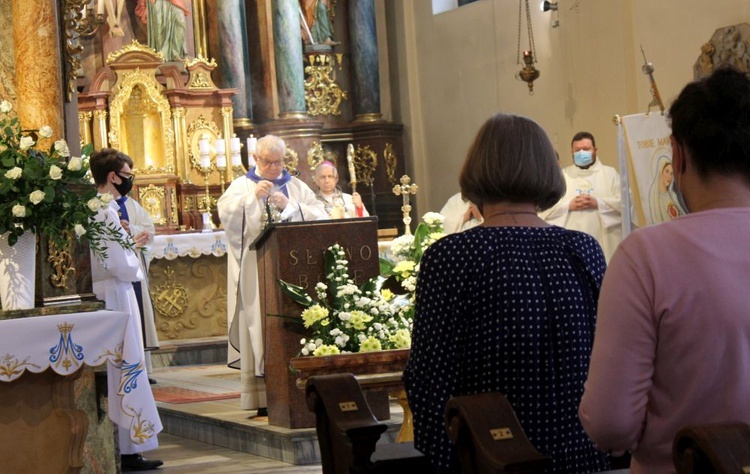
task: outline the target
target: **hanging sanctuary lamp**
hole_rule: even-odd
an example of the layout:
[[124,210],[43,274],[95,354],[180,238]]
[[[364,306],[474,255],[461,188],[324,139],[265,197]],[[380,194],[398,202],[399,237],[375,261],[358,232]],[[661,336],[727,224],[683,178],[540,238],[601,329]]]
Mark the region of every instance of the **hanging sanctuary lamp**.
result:
[[[522,68],[516,75],[517,78],[527,83],[529,90],[529,94],[533,96],[533,82],[540,77],[540,71],[535,68],[536,56],[529,4],[529,0],[519,0],[518,44],[517,55],[517,64],[520,64],[521,57],[522,55],[524,64]],[[525,4],[528,44],[528,48],[522,51],[521,46],[521,36],[523,15],[522,14],[522,8]]]

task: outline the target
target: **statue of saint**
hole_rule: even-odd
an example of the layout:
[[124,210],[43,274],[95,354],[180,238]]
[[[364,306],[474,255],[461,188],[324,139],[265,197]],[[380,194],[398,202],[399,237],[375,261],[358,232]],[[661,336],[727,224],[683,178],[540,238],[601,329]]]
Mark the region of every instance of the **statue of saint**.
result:
[[302,29],[302,35],[303,41],[307,44],[323,44],[331,46],[340,44],[333,40],[333,31],[329,16],[329,4],[328,0],[299,0],[301,10],[305,24]]
[[165,61],[182,61],[187,55],[186,43],[186,18],[190,14],[185,5],[185,0],[139,0],[135,11],[141,21],[147,25],[148,37],[148,46],[163,54]]

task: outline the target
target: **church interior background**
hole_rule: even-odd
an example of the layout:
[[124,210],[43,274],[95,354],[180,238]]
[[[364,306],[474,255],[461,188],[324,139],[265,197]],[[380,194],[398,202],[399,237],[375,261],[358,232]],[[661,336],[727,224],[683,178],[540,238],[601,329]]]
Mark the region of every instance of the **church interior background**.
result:
[[[745,0],[626,0],[610,2],[591,0],[559,0],[555,11],[542,12],[536,0],[530,2],[536,66],[540,74],[530,95],[528,85],[519,79],[519,46],[527,42],[527,25],[519,17],[519,3],[506,0],[479,0],[459,6],[450,0],[328,0],[333,44],[303,45],[299,0],[184,0],[185,51],[163,53],[149,47],[147,28],[139,18],[138,1],[82,0],[0,0],[0,98],[10,100],[30,129],[48,123],[69,141],[74,155],[84,143],[121,148],[133,157],[137,176],[134,195],[152,215],[166,247],[183,234],[194,235],[206,225],[200,214],[210,211],[217,226],[215,201],[231,180],[246,169],[248,139],[273,133],[288,143],[287,164],[310,184],[313,166],[325,159],[336,163],[344,190],[349,191],[346,145],[354,145],[358,189],[371,213],[378,215],[380,228],[402,228],[400,200],[391,190],[404,173],[419,185],[413,218],[438,209],[458,188],[457,177],[469,143],[484,120],[499,111],[530,116],[546,129],[565,166],[571,163],[568,143],[575,132],[586,129],[596,135],[601,161],[617,168],[617,132],[612,116],[646,112],[651,99],[648,77],[641,72],[643,48],[653,65],[661,94],[667,106],[683,86],[725,51],[740,68],[748,65],[750,7]],[[192,296],[156,312],[161,340],[226,335],[226,256],[214,248],[207,252],[154,260],[150,272],[152,293],[171,292]],[[200,141],[205,135],[211,141],[210,168],[201,167]],[[226,161],[218,167],[216,148],[218,138],[226,139]],[[71,18],[80,26],[69,43],[62,39]],[[726,38],[714,32],[735,25],[739,33]],[[31,43],[27,32],[39,29],[39,40]],[[239,161],[231,159],[237,142],[241,144]],[[122,9],[114,19],[109,18],[111,6]],[[71,64],[67,51],[77,52],[79,59]],[[96,12],[104,12],[105,22],[95,23]],[[85,18],[72,12],[90,6]],[[713,41],[715,50],[707,55],[704,45]]]

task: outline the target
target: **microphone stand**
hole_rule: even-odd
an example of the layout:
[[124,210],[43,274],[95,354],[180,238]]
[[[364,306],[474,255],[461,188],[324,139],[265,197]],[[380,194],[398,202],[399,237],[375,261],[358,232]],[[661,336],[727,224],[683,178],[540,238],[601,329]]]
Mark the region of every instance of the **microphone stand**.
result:
[[372,210],[371,215],[377,215],[377,211],[375,201],[374,180],[371,180],[369,184],[370,188],[371,202],[371,208]]

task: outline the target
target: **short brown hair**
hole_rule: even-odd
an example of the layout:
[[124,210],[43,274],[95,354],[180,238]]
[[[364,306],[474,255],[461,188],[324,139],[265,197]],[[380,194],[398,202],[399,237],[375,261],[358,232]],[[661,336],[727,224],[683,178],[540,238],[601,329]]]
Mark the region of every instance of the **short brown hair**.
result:
[[558,202],[565,193],[566,186],[562,172],[557,162],[554,149],[545,131],[534,121],[525,117],[513,115],[498,114],[491,118],[481,127],[468,152],[459,180],[463,198],[475,204],[481,209],[485,203],[506,201],[516,203],[533,203],[540,210],[546,210]]
[[113,171],[118,174],[126,164],[132,167],[133,160],[121,151],[111,148],[104,148],[93,153],[90,158],[90,170],[96,184],[100,186],[106,184],[108,174]]

